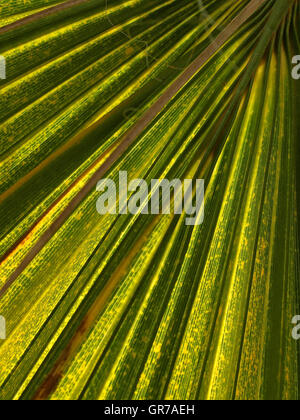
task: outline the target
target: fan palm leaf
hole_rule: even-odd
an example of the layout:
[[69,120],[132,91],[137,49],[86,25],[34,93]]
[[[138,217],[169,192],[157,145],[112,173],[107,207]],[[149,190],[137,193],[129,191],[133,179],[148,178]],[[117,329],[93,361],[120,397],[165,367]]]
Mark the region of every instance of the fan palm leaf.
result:
[[[291,400],[299,398],[299,348],[292,336],[292,318],[299,313],[299,235],[297,215],[299,210],[298,160],[299,156],[299,82],[291,77],[293,56],[299,54],[299,0],[206,1],[184,0],[26,1],[5,0],[0,7],[0,54],[6,59],[6,79],[0,81],[0,314],[6,320],[7,338],[0,341],[0,399],[196,399]],[[128,172],[128,180],[179,179],[205,179],[205,215],[203,224],[186,226],[186,215],[98,214],[96,182],[105,177],[118,182],[120,170]]]

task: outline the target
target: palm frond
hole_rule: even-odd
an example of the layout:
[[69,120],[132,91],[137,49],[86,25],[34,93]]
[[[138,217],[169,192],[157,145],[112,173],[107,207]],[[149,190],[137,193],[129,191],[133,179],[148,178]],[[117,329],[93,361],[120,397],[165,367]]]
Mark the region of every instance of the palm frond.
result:
[[[174,0],[83,1],[71,2],[6,0],[0,6],[0,55],[5,56],[7,78],[0,81],[0,315],[6,319],[7,339],[0,342],[0,399],[283,399],[290,400],[299,398],[299,348],[292,336],[292,319],[299,311],[299,234],[297,216],[299,209],[299,176],[296,167],[299,157],[299,84],[291,76],[291,59],[299,50],[299,1],[271,0],[262,1],[236,0],[216,1]],[[117,183],[120,171],[127,171],[129,180],[141,178],[150,183],[152,179],[205,179],[205,217],[202,225],[186,226],[185,215],[99,215],[96,210],[96,179],[109,178]]]

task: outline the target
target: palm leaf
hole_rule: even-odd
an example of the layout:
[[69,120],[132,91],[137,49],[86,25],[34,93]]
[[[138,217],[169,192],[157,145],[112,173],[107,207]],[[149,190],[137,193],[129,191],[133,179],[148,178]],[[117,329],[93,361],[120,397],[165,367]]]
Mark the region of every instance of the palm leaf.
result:
[[[0,315],[6,319],[7,339],[0,341],[0,399],[262,399],[293,400],[299,397],[299,348],[292,336],[292,319],[299,311],[299,234],[298,227],[299,195],[296,166],[300,154],[295,134],[299,132],[299,83],[291,78],[291,58],[299,52],[299,1],[271,0],[206,1],[133,0],[57,2],[32,0],[25,3],[7,0],[0,4],[0,53],[6,60],[7,79],[0,81]],[[119,171],[127,171],[129,179],[143,178],[149,185],[152,179],[205,179],[205,217],[202,225],[186,226],[185,215],[99,215],[96,211],[97,179],[108,178],[118,181]]]

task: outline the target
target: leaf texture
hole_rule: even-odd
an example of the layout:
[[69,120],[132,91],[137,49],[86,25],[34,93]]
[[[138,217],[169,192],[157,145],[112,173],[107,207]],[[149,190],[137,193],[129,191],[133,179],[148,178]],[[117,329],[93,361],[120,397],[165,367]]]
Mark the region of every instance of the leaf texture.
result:
[[[291,78],[291,58],[299,52],[299,0],[268,0],[260,2],[245,22],[209,56],[127,148],[123,147],[126,134],[137,126],[147,111],[155,106],[194,60],[214,45],[216,39],[252,3],[248,0],[204,0],[118,0],[65,2],[32,0],[24,2],[7,0],[0,5],[0,55],[5,56],[7,78],[0,83],[0,313],[6,319],[7,339],[0,341],[0,399],[70,399],[297,400],[299,396],[299,345],[292,337],[292,319],[299,311],[299,184],[298,164],[299,156],[299,83]],[[129,180],[142,178],[150,185],[152,179],[205,179],[205,217],[202,225],[186,226],[185,215],[98,214],[96,185],[89,191],[87,186],[102,167],[104,175],[118,183],[119,171],[127,171]],[[77,196],[76,207],[68,212]]]

